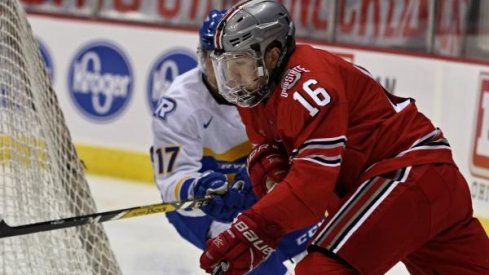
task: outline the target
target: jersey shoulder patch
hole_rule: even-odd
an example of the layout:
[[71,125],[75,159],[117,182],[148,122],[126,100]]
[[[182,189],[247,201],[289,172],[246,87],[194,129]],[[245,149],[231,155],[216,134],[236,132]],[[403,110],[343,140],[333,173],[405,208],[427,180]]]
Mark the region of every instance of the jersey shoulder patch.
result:
[[175,111],[177,107],[177,102],[173,99],[172,98],[163,96],[159,100],[157,104],[157,106],[153,114],[153,116],[157,117],[165,121],[169,114]]

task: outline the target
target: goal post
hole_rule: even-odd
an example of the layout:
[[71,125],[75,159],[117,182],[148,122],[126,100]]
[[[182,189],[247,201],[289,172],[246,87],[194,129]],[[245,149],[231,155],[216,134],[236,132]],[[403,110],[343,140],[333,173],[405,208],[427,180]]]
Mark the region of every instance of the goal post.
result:
[[[53,90],[24,11],[18,0],[0,0],[0,217],[12,225],[40,222],[97,212],[94,201],[84,175],[83,167],[74,147],[56,96]],[[16,237],[0,239],[0,274],[121,274],[120,270],[103,228],[99,223],[83,226]]]

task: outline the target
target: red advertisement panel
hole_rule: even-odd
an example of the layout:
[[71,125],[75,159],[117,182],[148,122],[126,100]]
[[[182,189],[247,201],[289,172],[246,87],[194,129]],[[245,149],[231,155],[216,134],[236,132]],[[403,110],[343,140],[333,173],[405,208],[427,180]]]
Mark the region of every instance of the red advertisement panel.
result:
[[475,176],[481,177],[489,179],[489,73],[481,73],[479,87],[479,95],[477,104],[476,119],[472,143],[473,144],[471,162],[471,173]]
[[472,2],[471,0],[439,0],[437,3],[437,13],[435,19],[434,51],[436,53],[451,56],[460,56],[463,48],[463,40],[466,32],[468,11]]
[[89,16],[93,16],[97,9],[99,4],[99,0],[20,0],[23,5],[27,11],[50,13],[66,15],[71,15],[84,17]]
[[373,46],[393,47],[407,48],[417,50],[426,50],[428,46],[429,28],[429,19],[431,11],[433,8],[430,0],[408,0],[402,1],[380,0],[339,0],[338,3],[337,13],[336,40],[340,42]]

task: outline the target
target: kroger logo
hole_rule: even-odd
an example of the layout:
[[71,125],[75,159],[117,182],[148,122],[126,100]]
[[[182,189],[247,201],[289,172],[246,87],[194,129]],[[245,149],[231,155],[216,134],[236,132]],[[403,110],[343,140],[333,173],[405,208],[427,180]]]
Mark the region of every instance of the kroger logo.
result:
[[196,56],[193,52],[181,49],[167,51],[161,56],[157,60],[150,70],[147,83],[147,89],[148,101],[152,111],[156,109],[158,100],[168,88],[174,79],[179,75],[184,73],[197,66]]
[[111,119],[120,114],[127,105],[131,97],[133,89],[133,76],[130,64],[122,51],[114,45],[104,42],[97,42],[88,45],[81,49],[71,63],[68,80],[70,94],[75,104],[83,114],[90,118],[101,121],[106,121]]
[[54,67],[52,59],[47,48],[44,43],[40,40],[36,38],[37,44],[38,44],[40,53],[45,65],[46,70],[48,75],[52,82],[54,79]]

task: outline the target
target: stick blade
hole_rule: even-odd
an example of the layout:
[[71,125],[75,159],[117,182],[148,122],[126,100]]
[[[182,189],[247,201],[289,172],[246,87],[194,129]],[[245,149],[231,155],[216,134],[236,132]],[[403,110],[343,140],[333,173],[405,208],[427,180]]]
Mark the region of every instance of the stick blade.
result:
[[0,238],[7,237],[7,236],[11,236],[12,227],[7,224],[4,219],[0,218]]

